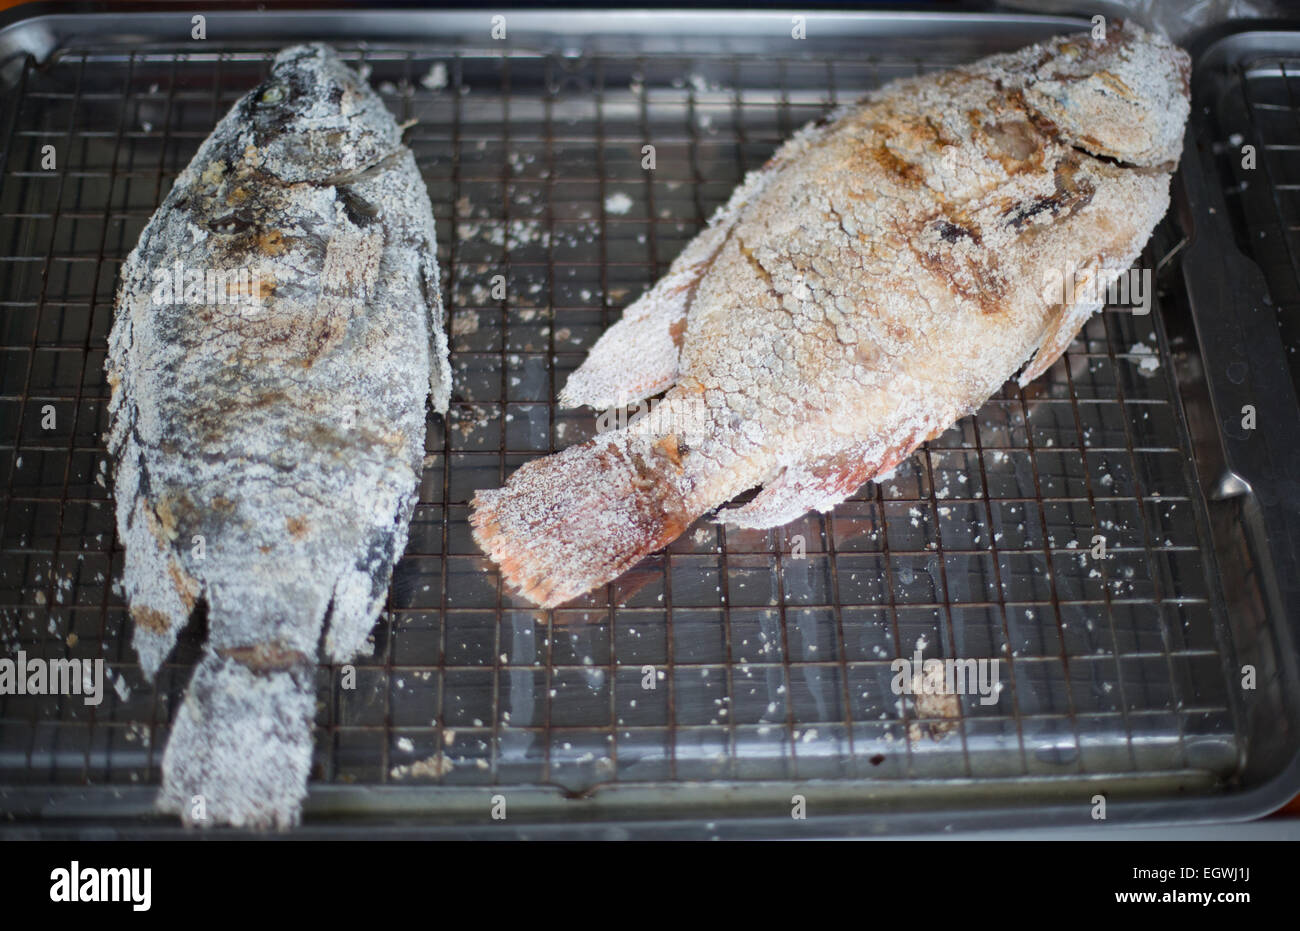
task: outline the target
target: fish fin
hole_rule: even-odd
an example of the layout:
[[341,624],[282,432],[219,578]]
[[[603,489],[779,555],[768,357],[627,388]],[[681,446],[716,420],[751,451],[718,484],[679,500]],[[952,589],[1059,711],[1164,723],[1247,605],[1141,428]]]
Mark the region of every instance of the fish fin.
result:
[[327,656],[336,663],[346,663],[365,648],[366,641],[384,607],[395,564],[405,549],[408,537],[408,527],[414,506],[414,495],[411,500],[391,527],[376,527],[374,538],[377,544],[367,548],[366,558],[351,565],[339,575],[333,586],[324,649]]
[[677,379],[680,351],[693,298],[701,279],[707,274],[750,202],[756,199],[784,167],[796,161],[828,132],[830,126],[808,124],[780,147],[761,170],[750,172],[725,205],[717,210],[706,226],[673,261],[667,273],[654,287],[626,309],[620,320],[594,344],[583,364],[571,374],[558,398],[565,407],[587,406],[603,410],[651,397],[671,387]]
[[1062,310],[1053,322],[1048,325],[1045,335],[1032,357],[1017,379],[1017,383],[1023,388],[1047,371],[1065,352],[1085,323],[1103,305],[1095,304],[1076,304]]
[[444,310],[441,295],[439,273],[436,261],[436,244],[431,231],[421,258],[421,272],[427,311],[427,324],[430,342],[430,403],[433,410],[445,416],[448,412],[451,392],[452,377],[447,336],[444,324]]
[[676,381],[680,353],[689,307],[699,282],[710,267],[735,222],[735,215],[719,219],[689,244],[673,263],[665,276],[645,294],[625,309],[619,322],[610,327],[595,343],[582,365],[570,375],[558,398],[564,407],[587,406],[601,410],[643,399],[667,390]]
[[852,495],[875,477],[889,472],[923,443],[942,434],[948,427],[939,425],[926,433],[916,432],[880,452],[880,442],[855,444],[851,449],[821,459],[810,465],[788,465],[750,501],[741,506],[720,511],[716,521],[748,529],[765,529],[785,525],[813,509],[825,513]]
[[384,593],[373,596],[371,575],[359,570],[352,570],[343,573],[335,584],[324,646],[325,653],[334,663],[346,663],[355,657],[362,649],[384,606]]
[[[125,547],[123,575],[124,593],[133,623],[132,642],[144,675],[151,681],[172,650],[181,631],[186,625],[201,593],[200,583],[187,571],[172,542],[168,540],[148,498],[137,494],[135,507],[127,515],[125,524],[119,526],[119,536]],[[131,494],[138,486],[139,467],[129,449],[128,456],[119,467],[119,494]]]
[[597,340],[583,364],[570,375],[559,396],[559,403],[565,407],[588,406],[597,409],[612,408],[657,394],[672,386],[676,379],[681,337],[685,324],[686,309],[696,282],[678,283],[676,291],[666,286],[670,279],[666,278],[626,309],[621,319]]
[[751,172],[723,207],[719,208],[705,227],[674,260],[665,275],[646,293],[623,311],[622,318],[597,340],[582,365],[570,375],[558,398],[565,407],[587,406],[597,409],[607,409],[647,398],[667,390],[677,380],[679,357],[689,312],[698,284],[714,263],[748,204],[757,197],[785,165],[794,161],[823,135],[826,127],[806,127],[777,151],[762,170]]
[[617,577],[643,557],[674,540],[697,516],[685,502],[681,464],[674,444],[613,430],[585,443],[522,465],[501,489],[480,490],[472,501],[471,527],[475,541],[499,567],[504,580],[531,601],[545,608],[555,607]]
[[315,710],[315,665],[299,653],[269,669],[205,648],[172,726],[162,765],[162,787],[156,804],[160,810],[179,814],[187,825],[209,826],[219,823],[254,829],[286,828],[296,825],[312,761],[312,726]]
[[793,465],[785,467],[775,479],[767,483],[755,498],[741,506],[720,511],[717,517],[718,522],[749,529],[765,529],[785,525],[811,510],[826,512],[849,497],[876,474],[893,466],[878,467],[855,451],[823,459],[809,466]]
[[[129,378],[133,331],[129,311],[116,314],[105,368],[113,389],[107,445],[117,464],[114,479],[114,497],[123,504],[134,500],[133,507],[116,507],[116,535],[125,548],[123,572],[123,597],[130,606],[133,646],[146,679],[152,681],[174,646],[200,592],[198,584],[185,569],[176,549],[160,526],[150,501],[141,489],[147,487],[144,460],[135,429],[137,414],[130,392],[123,388],[122,379]],[[139,271],[134,252],[124,267],[123,294],[139,282]]]

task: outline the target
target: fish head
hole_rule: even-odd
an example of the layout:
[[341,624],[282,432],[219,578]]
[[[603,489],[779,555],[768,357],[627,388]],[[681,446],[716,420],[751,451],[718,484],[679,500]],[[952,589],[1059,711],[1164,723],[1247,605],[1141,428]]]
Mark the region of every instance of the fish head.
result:
[[362,171],[395,152],[401,146],[400,131],[377,94],[328,45],[317,43],[286,48],[276,56],[267,80],[243,99],[245,124],[249,126],[264,169],[287,182],[327,183],[341,173]]
[[1111,23],[1100,38],[1087,34],[1058,38],[1040,49],[1034,58],[1023,91],[1026,104],[1053,125],[1061,142],[1134,167],[1172,169],[1181,155],[1184,126],[1190,111],[1189,79],[1191,64],[1189,55],[1164,37],[1145,30],[1133,22]]

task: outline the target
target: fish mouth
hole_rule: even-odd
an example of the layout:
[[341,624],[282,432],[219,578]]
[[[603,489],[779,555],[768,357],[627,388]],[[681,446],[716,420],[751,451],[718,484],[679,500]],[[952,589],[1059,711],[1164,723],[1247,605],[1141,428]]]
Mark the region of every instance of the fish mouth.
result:
[[378,156],[359,167],[339,173],[311,182],[315,185],[321,187],[339,187],[353,184],[376,176],[384,171],[397,167],[397,163],[402,157],[406,150],[401,146]]
[[1092,151],[1077,143],[1069,143],[1069,147],[1081,155],[1098,162],[1127,171],[1148,175],[1171,173],[1177,168],[1178,159],[1168,161],[1153,165],[1129,161],[1119,157]]
[[288,187],[300,184],[305,184],[317,188],[340,188],[373,178],[386,171],[400,167],[399,163],[405,154],[405,148],[399,143],[397,147],[388,149],[366,159],[358,166],[320,177],[285,177],[264,166],[255,167],[252,173],[262,181]]

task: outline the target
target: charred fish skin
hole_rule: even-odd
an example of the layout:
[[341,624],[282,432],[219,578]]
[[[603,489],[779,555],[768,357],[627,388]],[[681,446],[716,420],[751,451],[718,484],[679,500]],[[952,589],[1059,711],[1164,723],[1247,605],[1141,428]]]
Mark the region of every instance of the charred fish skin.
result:
[[895,82],[799,133],[744,183],[650,291],[604,334],[560,394],[564,404],[609,407],[664,391],[660,414],[518,468],[503,488],[478,492],[470,521],[478,544],[498,565],[505,581],[533,603],[552,608],[603,584],[742,491],[762,486],[752,502],[719,512],[719,520],[742,527],[777,527],[810,510],[828,510],[982,404],[1018,370],[1022,385],[1048,369],[1098,307],[1094,289],[1052,290],[1068,275],[1104,286],[1132,265],[1168,206],[1170,178],[1179,158],[1188,105],[1189,58],[1167,40],[1126,23],[1096,42],[1089,35],[1064,37],[950,71]]
[[311,764],[318,650],[335,662],[348,662],[361,648],[383,606],[394,563],[404,551],[424,454],[426,400],[445,414],[450,382],[430,201],[402,132],[378,96],[326,45],[287,48],[276,56],[267,81],[234,104],[178,178],[123,266],[106,367],[112,391],[108,445],[117,462],[114,491],[118,534],[126,549],[122,585],[134,625],[133,640],[144,672],[153,677],[198,603],[207,604],[208,638],[166,747],[159,805],[193,823],[282,828],[297,822]]

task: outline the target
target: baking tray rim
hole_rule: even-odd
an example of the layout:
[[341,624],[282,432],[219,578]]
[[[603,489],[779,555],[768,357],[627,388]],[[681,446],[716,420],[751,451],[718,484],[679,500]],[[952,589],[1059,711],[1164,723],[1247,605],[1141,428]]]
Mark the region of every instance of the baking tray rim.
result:
[[[1293,688],[1300,665],[1300,504],[1294,500],[1295,479],[1286,477],[1300,459],[1300,410],[1272,309],[1273,305],[1262,270],[1253,258],[1243,253],[1232,231],[1222,189],[1207,180],[1214,168],[1205,126],[1214,116],[1197,110],[1197,92],[1209,79],[1205,73],[1215,67],[1236,66],[1234,51],[1245,51],[1285,34],[1293,38],[1293,51],[1300,54],[1300,22],[1273,19],[1231,22],[1202,29],[1185,44],[1193,56],[1193,107],[1178,177],[1190,205],[1202,208],[1194,218],[1181,268],[1212,403],[1225,417],[1237,417],[1242,401],[1270,404],[1273,411],[1292,418],[1292,430],[1262,431],[1258,444],[1218,431],[1224,454],[1224,473],[1216,478],[1205,476],[1204,488],[1243,475],[1246,498],[1259,509],[1268,569],[1279,599],[1272,626],[1279,639]],[[1300,785],[1300,747],[1273,779],[1249,790],[1264,794],[1271,783],[1277,792],[1296,792]],[[1226,374],[1234,333],[1251,347],[1251,377],[1235,383]],[[1213,312],[1213,307],[1202,309],[1196,305],[1225,280],[1237,299],[1233,314]],[[1248,393],[1252,380],[1266,379],[1271,392]]]

